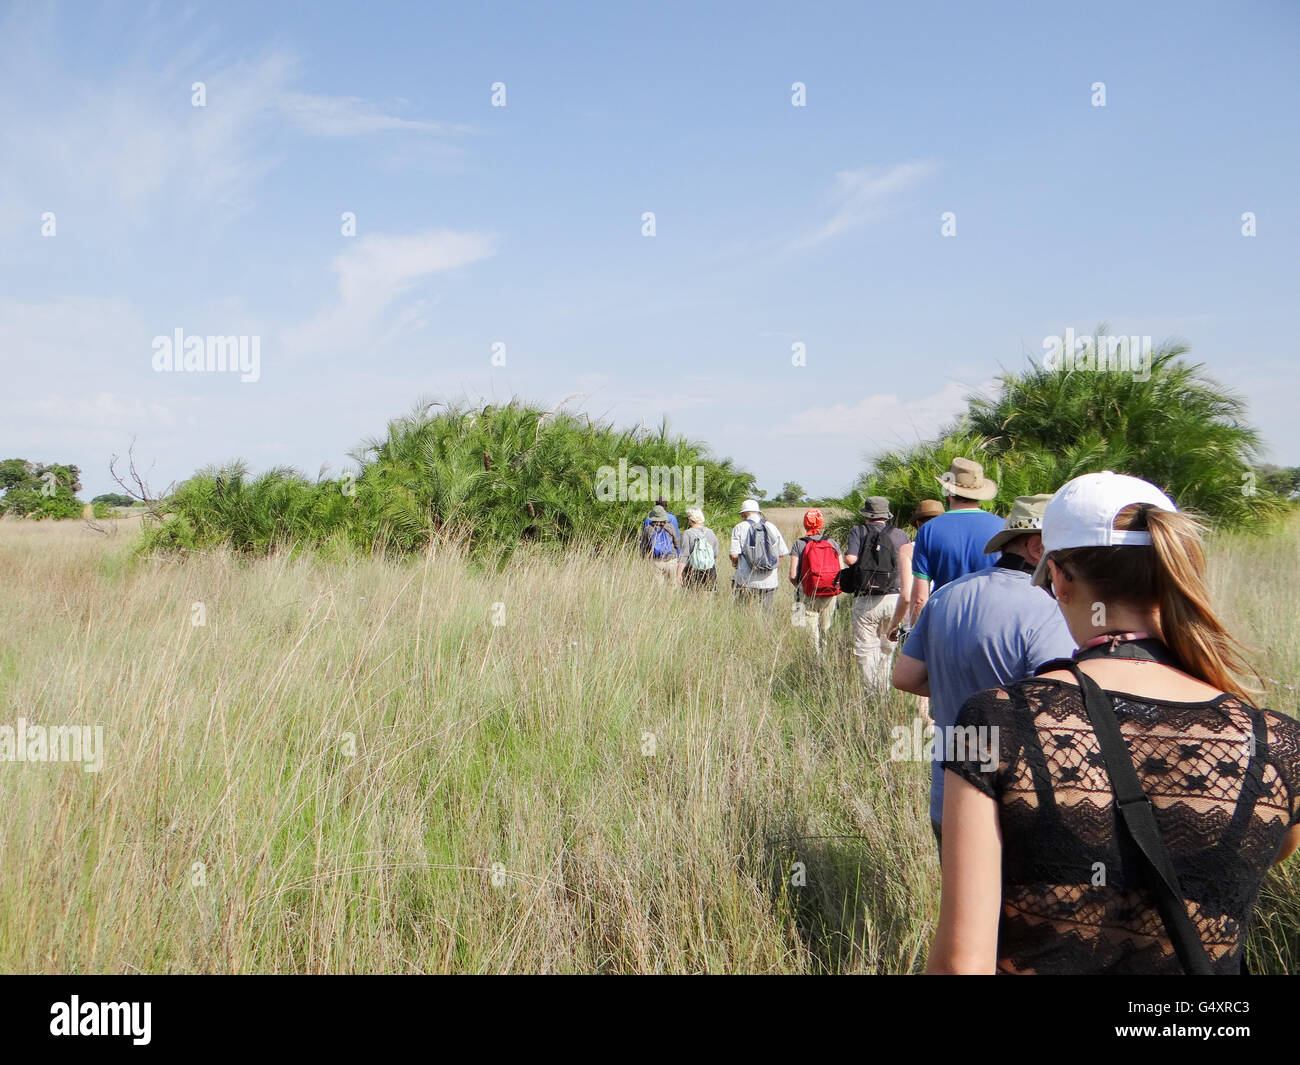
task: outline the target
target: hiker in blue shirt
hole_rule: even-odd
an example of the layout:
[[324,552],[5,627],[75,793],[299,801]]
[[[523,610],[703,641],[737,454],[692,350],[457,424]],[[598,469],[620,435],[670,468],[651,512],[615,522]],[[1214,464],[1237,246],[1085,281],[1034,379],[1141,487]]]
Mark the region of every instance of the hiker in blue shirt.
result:
[[[944,780],[943,755],[964,702],[974,694],[1031,676],[1040,664],[1072,654],[1075,644],[1055,602],[1030,582],[1033,569],[1043,555],[1042,518],[1051,494],[1018,497],[1005,525],[999,521],[999,530],[984,546],[985,567],[946,583],[929,601],[903,647],[893,670],[893,687],[929,698],[934,730],[930,815],[937,843],[941,838]],[[915,756],[907,737],[895,736],[899,756]]]
[[981,501],[992,500],[997,495],[997,483],[984,476],[982,465],[966,458],[955,458],[948,472],[938,479],[949,503],[947,512],[926,522],[917,535],[912,556],[913,581],[910,620],[914,625],[929,595],[945,584],[967,573],[982,569],[997,561],[988,557],[983,550],[985,543],[1003,529],[1003,520],[980,509]]
[[[674,514],[667,510],[667,502],[664,498],[655,499],[655,507],[661,509],[665,512],[668,524],[670,525],[679,542],[681,539],[681,533],[678,520]],[[654,510],[650,513],[643,522],[643,526],[647,527],[652,525]]]
[[639,545],[640,552],[651,561],[660,584],[667,582],[676,585],[678,580],[678,563],[680,548],[680,538],[674,526],[669,520],[672,516],[660,505],[655,505],[642,529]]

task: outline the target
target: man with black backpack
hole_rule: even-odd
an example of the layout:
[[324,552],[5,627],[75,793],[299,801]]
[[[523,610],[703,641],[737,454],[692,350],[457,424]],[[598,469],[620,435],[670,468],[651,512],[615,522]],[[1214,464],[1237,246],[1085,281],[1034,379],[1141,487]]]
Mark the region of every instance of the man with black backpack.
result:
[[840,589],[854,596],[851,609],[854,649],[866,688],[873,689],[883,686],[889,678],[889,663],[894,646],[888,635],[904,620],[908,604],[900,597],[902,565],[910,564],[910,542],[907,534],[893,526],[889,502],[885,497],[868,497],[861,512],[867,520],[850,531],[844,558],[847,567],[840,573]]
[[736,569],[733,579],[733,591],[739,602],[760,602],[766,611],[771,612],[775,610],[775,596],[779,581],[779,560],[790,553],[782,534],[774,524],[762,517],[757,502],[751,498],[743,501],[741,507],[742,520],[732,529],[729,556]]

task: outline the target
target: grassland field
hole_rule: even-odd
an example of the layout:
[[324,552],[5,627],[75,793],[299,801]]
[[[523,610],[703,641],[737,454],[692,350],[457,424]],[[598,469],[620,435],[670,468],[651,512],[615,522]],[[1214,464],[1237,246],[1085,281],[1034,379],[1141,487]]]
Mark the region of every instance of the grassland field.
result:
[[[695,596],[656,586],[647,563],[622,553],[523,551],[501,574],[486,571],[446,548],[401,561],[278,556],[253,562],[223,552],[145,559],[131,551],[133,516],[102,535],[81,522],[0,521],[0,721],[103,726],[103,766],[0,762],[0,972],[586,972],[909,973],[922,969],[939,903],[938,867],[927,817],[928,764],[890,761],[890,729],[916,716],[911,696],[864,696],[850,655],[846,609],[821,660],[790,618],[791,590],[784,582],[774,618],[737,609],[726,595]],[[1269,538],[1219,537],[1212,543],[1211,582],[1223,615],[1252,648],[1272,708],[1296,714],[1300,653],[1293,569],[1300,554],[1300,522]],[[1248,949],[1255,972],[1300,972],[1300,865],[1270,875]],[[792,540],[801,507],[771,514]]]

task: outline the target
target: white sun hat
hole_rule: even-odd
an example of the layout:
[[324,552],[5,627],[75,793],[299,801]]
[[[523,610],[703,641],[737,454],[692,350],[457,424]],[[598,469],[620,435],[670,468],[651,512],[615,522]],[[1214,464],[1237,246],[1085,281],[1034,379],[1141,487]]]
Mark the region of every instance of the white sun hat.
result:
[[748,512],[760,512],[760,508],[758,502],[751,498],[743,500],[739,510],[742,515]]
[[1150,482],[1127,475],[1104,471],[1074,478],[1059,489],[1047,504],[1042,519],[1043,557],[1034,571],[1033,584],[1045,587],[1048,578],[1047,557],[1051,552],[1070,548],[1152,544],[1151,534],[1144,530],[1118,530],[1113,527],[1119,511],[1130,505],[1145,503],[1163,510],[1177,511],[1177,507],[1167,495]]

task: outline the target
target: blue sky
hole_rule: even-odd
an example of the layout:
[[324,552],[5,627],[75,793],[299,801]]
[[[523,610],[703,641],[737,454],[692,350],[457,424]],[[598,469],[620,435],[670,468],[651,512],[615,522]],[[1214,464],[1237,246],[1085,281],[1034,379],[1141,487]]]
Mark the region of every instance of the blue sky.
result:
[[[81,465],[85,497],[112,489],[107,459],[132,443],[155,488],[228,458],[341,472],[349,450],[423,397],[560,401],[627,425],[661,419],[752,470],[769,493],[793,479],[816,495],[843,492],[877,449],[933,434],[1002,368],[1018,367],[1066,329],[1182,338],[1224,385],[1245,395],[1274,462],[1300,465],[1300,342],[1289,318],[1297,298],[1300,7],[1293,4],[746,4],[21,4],[0,6],[0,342],[9,388],[0,454]],[[260,336],[260,376],[154,372],[152,341],[179,328],[187,334]],[[791,106],[792,83],[806,84],[806,107]],[[956,214],[956,236],[940,235],[943,212]],[[206,106],[191,106],[193,82],[205,83]],[[491,106],[494,82],[506,85],[506,107]],[[1241,235],[1245,211],[1255,212],[1257,236]],[[1106,107],[1093,107],[1093,82],[1105,82]],[[356,213],[356,236],[340,233],[345,211]],[[793,343],[805,344],[807,365],[791,365]],[[642,236],[644,211],[655,212],[656,235]],[[505,343],[506,366],[490,364],[495,342]]]

